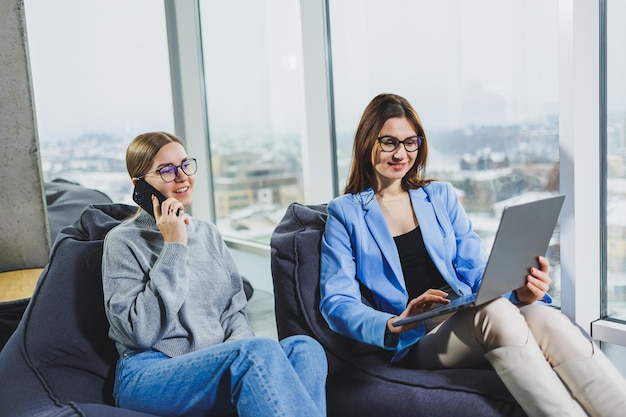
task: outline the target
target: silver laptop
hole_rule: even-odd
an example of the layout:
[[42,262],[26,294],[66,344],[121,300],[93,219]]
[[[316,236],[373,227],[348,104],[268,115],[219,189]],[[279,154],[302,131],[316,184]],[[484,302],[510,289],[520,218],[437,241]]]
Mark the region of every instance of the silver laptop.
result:
[[552,197],[525,203],[507,206],[503,211],[500,222],[478,292],[459,297],[444,305],[439,305],[425,312],[396,321],[393,325],[395,327],[436,316],[449,313],[460,309],[483,304],[524,285],[531,266],[538,265],[537,256],[546,254],[565,196],[558,195]]

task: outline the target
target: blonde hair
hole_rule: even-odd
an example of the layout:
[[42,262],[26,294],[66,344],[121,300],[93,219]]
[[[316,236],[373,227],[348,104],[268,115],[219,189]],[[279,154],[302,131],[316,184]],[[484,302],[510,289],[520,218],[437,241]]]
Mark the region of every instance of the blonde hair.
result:
[[127,170],[131,178],[136,178],[146,174],[152,163],[156,155],[163,146],[169,143],[175,142],[185,146],[181,139],[172,134],[164,132],[149,132],[137,136],[132,140],[127,149],[126,154],[126,164]]

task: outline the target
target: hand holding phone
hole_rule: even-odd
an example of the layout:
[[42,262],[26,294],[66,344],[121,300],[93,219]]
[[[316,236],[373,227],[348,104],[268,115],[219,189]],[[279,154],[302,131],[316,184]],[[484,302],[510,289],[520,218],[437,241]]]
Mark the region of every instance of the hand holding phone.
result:
[[[183,219],[183,223],[175,221],[164,212],[165,216],[160,217],[162,221],[160,225],[157,221],[157,226],[161,232],[166,242],[177,242],[187,245],[187,233],[184,225],[189,225],[189,220],[184,213],[183,208],[176,209],[176,216]],[[167,198],[155,188],[149,184],[143,179],[137,179],[133,193],[133,200],[151,215],[156,218],[154,211],[154,204],[152,198],[153,194],[159,203],[159,207],[162,208],[162,204]],[[180,207],[180,203],[173,203],[177,206]],[[173,207],[170,204],[170,209]]]
[[141,207],[154,217],[155,217],[154,212],[153,205],[151,197],[153,194],[159,201],[159,207],[167,198],[159,191],[148,183],[142,178],[137,179],[133,193],[133,200]]

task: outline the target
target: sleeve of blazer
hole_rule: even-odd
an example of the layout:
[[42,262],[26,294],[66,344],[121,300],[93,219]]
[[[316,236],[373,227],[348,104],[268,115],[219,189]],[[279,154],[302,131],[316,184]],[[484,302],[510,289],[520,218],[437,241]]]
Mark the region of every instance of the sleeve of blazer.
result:
[[321,250],[320,281],[320,291],[321,295],[320,310],[332,330],[365,343],[385,349],[384,337],[387,321],[394,315],[373,309],[362,302],[359,284],[356,278],[357,273],[355,257],[353,252],[349,228],[355,226],[346,219],[346,215],[341,204],[335,199],[328,204],[328,215],[325,232],[322,239]]

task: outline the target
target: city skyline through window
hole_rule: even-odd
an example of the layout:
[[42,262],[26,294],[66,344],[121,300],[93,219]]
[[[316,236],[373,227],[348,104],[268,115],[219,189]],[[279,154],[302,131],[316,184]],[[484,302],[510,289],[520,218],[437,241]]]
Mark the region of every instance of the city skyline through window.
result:
[[[371,98],[382,92],[396,93],[408,99],[416,109],[424,125],[429,145],[429,159],[426,176],[453,183],[475,228],[489,250],[498,225],[500,213],[505,205],[539,198],[559,192],[558,2],[538,0],[521,2],[494,0],[463,1],[453,0],[433,2],[425,0],[411,1],[397,0],[385,1],[330,1],[330,28],[333,56],[333,70],[339,166],[339,188],[343,189],[350,163],[353,134],[363,110]],[[553,283],[551,293],[560,305],[560,277],[559,232],[558,225],[548,253]],[[381,22],[393,22],[393,30],[371,30]]]

